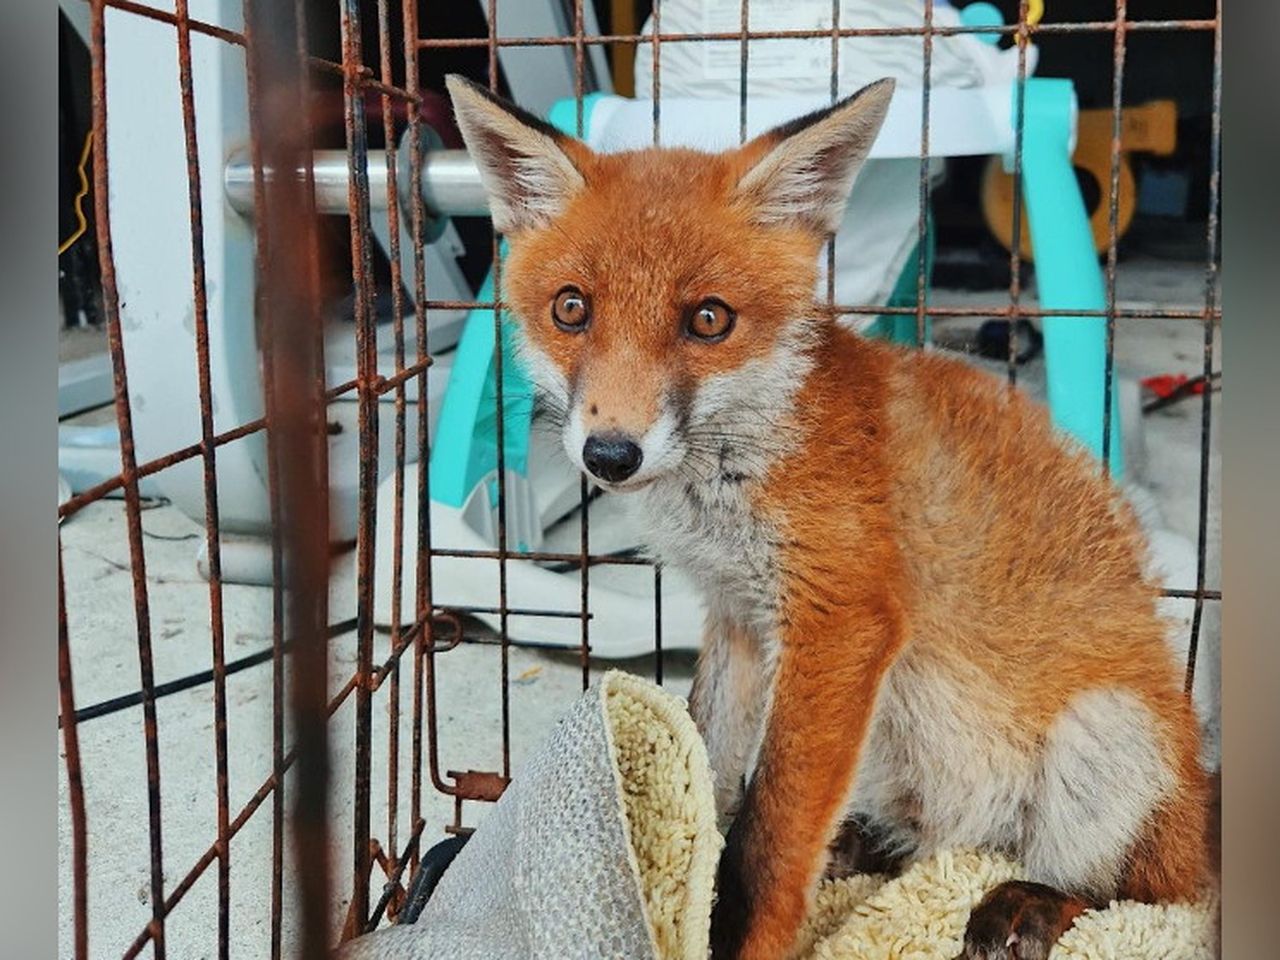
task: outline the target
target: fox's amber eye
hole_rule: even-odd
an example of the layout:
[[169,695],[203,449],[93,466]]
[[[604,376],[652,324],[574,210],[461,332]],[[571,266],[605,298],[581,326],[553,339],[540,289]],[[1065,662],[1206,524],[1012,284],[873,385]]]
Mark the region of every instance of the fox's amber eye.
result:
[[587,298],[581,291],[573,287],[565,287],[557,293],[552,305],[552,318],[557,327],[568,332],[580,332],[585,329],[590,317],[590,313]]
[[732,309],[718,299],[707,299],[696,306],[686,319],[686,330],[689,335],[697,339],[708,342],[718,342],[726,338],[733,328],[736,316]]

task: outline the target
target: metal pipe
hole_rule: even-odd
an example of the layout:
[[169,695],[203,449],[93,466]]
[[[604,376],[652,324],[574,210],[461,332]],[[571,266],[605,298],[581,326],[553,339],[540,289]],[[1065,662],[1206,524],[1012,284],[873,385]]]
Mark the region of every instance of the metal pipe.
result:
[[[488,215],[488,204],[478,169],[466,150],[433,149],[424,152],[419,187],[423,201],[429,214],[440,217]],[[313,155],[316,208],[320,214],[349,214],[348,156],[345,150],[318,150]],[[231,159],[224,171],[224,185],[227,199],[232,208],[243,214],[253,214],[253,167],[248,156],[238,154]],[[370,150],[368,154],[367,173],[370,190],[369,204],[372,210],[386,210],[386,156],[382,150]],[[401,202],[407,206],[407,199],[401,192]],[[301,180],[305,172],[299,169],[298,175]],[[271,170],[264,173],[270,179]]]
[[424,152],[419,186],[427,211],[443,216],[489,216],[488,200],[477,166],[466,150],[439,149]]

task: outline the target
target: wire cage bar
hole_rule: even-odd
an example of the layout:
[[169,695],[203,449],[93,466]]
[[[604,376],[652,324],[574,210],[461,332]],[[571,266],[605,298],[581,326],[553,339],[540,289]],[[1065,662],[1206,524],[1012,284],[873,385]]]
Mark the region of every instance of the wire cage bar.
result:
[[[433,0],[279,4],[245,0],[240,29],[194,18],[188,0],[175,0],[171,11],[128,0],[89,0],[94,220],[120,444],[119,471],[61,503],[60,521],[110,497],[122,496],[134,619],[138,691],[106,702],[77,703],[61,538],[59,560],[59,714],[70,827],[73,940],[63,948],[79,960],[104,955],[94,940],[95,905],[88,894],[89,844],[81,727],[111,713],[139,708],[147,803],[146,894],[150,917],[121,955],[163,958],[186,896],[209,874],[217,890],[216,955],[230,957],[237,932],[232,885],[240,857],[269,860],[269,922],[261,955],[323,957],[336,934],[347,939],[398,916],[427,846],[443,832],[465,832],[475,804],[495,801],[513,775],[514,698],[512,616],[576,619],[581,688],[593,680],[591,570],[607,565],[652,568],[653,676],[664,682],[663,569],[645,557],[593,551],[587,480],[580,481],[577,550],[523,550],[509,547],[501,293],[467,299],[434,297],[423,262],[434,217],[477,212],[475,198],[429,207],[422,184],[442,155],[425,147],[423,64],[447,51],[482,51],[489,89],[502,92],[501,50],[564,47],[571,52],[576,130],[583,134],[591,48],[651,48],[652,142],[661,142],[661,46],[718,41],[739,43],[739,136],[747,138],[751,44],[762,40],[829,40],[831,101],[838,97],[841,39],[918,37],[922,51],[916,286],[913,306],[841,303],[836,296],[834,239],[826,248],[828,306],[840,316],[909,316],[922,346],[934,318],[1105,320],[1103,470],[1112,441],[1111,387],[1118,324],[1156,320],[1199,324],[1204,328],[1195,581],[1163,591],[1193,604],[1185,684],[1193,684],[1206,604],[1222,601],[1207,564],[1215,342],[1222,318],[1218,292],[1221,101],[1221,5],[1206,19],[1138,19],[1118,0],[1111,18],[1081,22],[1029,23],[1027,0],[1020,0],[1016,21],[995,27],[935,24],[935,2],[925,0],[920,25],[888,28],[841,22],[841,0],[832,0],[830,28],[751,30],[750,0],[741,0],[738,31],[665,33],[658,1],[647,32],[588,32],[583,0],[565,3],[567,29],[557,35],[509,36],[499,31],[500,3],[482,0],[487,30],[478,36],[433,36]],[[172,30],[187,171],[195,351],[172,362],[193,364],[200,411],[198,439],[158,456],[139,460],[113,248],[109,153],[108,19],[138,17]],[[1121,121],[1129,43],[1136,34],[1191,31],[1213,35],[1212,124],[1203,306],[1195,308],[1126,307],[1117,298]],[[1020,238],[1024,103],[1030,43],[1086,34],[1109,35],[1113,45],[1108,236],[1104,257],[1105,309],[1056,310],[1027,305]],[[1013,235],[1005,302],[966,307],[930,303],[926,256],[934,40],[958,35],[995,36],[1017,46]],[[243,51],[250,123],[248,150],[229,161],[228,203],[251,213],[255,233],[255,316],[265,415],[218,430],[212,395],[204,214],[192,61],[193,37]],[[429,470],[408,481],[406,467],[431,459],[428,321],[436,310],[492,310],[494,328],[497,536],[493,550],[459,550],[432,543]],[[210,670],[158,683],[140,482],[190,460],[202,469]],[[266,436],[271,524],[271,640],[269,648],[238,658],[229,655],[218,473],[221,450],[258,434]],[[163,835],[164,771],[157,704],[175,693],[206,686],[211,692],[215,811],[204,850],[192,863],[176,861]],[[441,754],[440,719],[448,658],[462,646],[496,647],[499,745],[486,769],[451,771]],[[269,664],[271,673],[270,773],[242,804],[231,801],[228,678]],[[348,217],[356,376],[342,383],[327,382],[320,281],[342,265],[328,262],[317,237],[320,218],[339,210]],[[330,544],[328,409],[353,399],[357,408],[358,476],[355,544]],[[376,630],[374,564],[383,403],[390,403],[393,492],[392,610],[409,597],[410,621]],[[581,600],[574,609],[531,608],[510,603],[509,569],[516,562],[555,563],[577,572]],[[494,606],[443,607],[434,602],[432,560],[465,557],[494,562],[498,602]],[[341,81],[343,147],[319,153],[307,106],[317,80]],[[375,218],[383,218],[389,238],[391,369],[381,369],[375,275]],[[355,550],[355,618],[330,623],[329,558],[343,546]],[[311,48],[313,27],[324,17],[340,24],[340,58],[317,57]],[[349,673],[331,677],[330,641],[354,631],[356,655]],[[332,796],[350,797],[351,833],[334,836]],[[428,794],[450,797],[455,815],[448,825],[427,819]],[[400,561],[403,545],[417,542],[423,559],[409,584]],[[258,821],[269,821],[266,850],[235,842]],[[467,614],[497,615],[497,631],[477,631]],[[501,291],[500,236],[491,243],[495,291]],[[1011,335],[1005,379],[1017,382],[1017,356]],[[349,779],[337,780],[339,750],[352,756]],[[385,792],[385,820],[374,822],[374,791]],[[400,114],[408,150],[394,149]],[[333,719],[350,707],[349,727]]]

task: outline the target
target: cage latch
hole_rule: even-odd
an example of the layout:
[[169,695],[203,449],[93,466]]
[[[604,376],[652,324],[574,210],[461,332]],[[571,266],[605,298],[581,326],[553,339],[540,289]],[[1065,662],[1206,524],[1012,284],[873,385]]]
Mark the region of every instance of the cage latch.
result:
[[447,775],[455,781],[454,795],[459,800],[472,800],[488,802],[496,802],[501,796],[511,779],[495,772],[469,770],[464,772],[447,771]]

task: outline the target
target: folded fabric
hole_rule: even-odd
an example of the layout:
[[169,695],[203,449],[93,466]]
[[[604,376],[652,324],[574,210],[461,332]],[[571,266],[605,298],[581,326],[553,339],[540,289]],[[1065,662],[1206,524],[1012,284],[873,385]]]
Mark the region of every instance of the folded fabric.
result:
[[717,830],[707,754],[683,701],[638,678],[612,670],[571,708],[533,755],[444,874],[415,924],[387,928],[350,942],[339,954],[341,960],[521,960],[528,958],[670,958],[674,960],[706,960],[711,899],[722,840]]
[[[826,94],[832,79],[832,41],[821,33],[833,28],[877,31],[868,35],[844,35],[838,40],[835,69],[839,95],[846,95],[877,78],[893,76],[906,88],[923,85],[925,47],[918,32],[927,20],[924,0],[840,0],[838,19],[834,25],[832,0],[750,0],[747,28],[752,32],[814,30],[814,37],[752,39],[747,42],[747,94],[754,97],[816,92]],[[650,96],[655,48],[659,59],[659,73],[663,96],[738,96],[741,84],[742,40],[733,39],[637,44],[634,87],[639,97]],[[972,34],[942,33],[933,37],[929,63],[932,85],[968,88],[1012,82],[1018,74],[1019,51],[1013,47],[1001,49]],[[740,0],[663,0],[659,13],[662,35],[711,33],[732,36],[742,29],[743,6]],[[931,15],[934,28],[952,30],[963,25],[958,10],[936,2]],[[1028,76],[1036,71],[1037,49],[1028,44],[1026,69]],[[642,29],[643,34],[653,33],[655,18],[651,16]]]
[[[512,960],[519,958],[651,958],[655,960],[706,960],[715,871],[722,843],[716,828],[707,755],[683,702],[644,680],[612,670],[577,702],[518,776],[446,872],[415,925],[387,928],[351,942],[339,954],[340,960]],[[821,883],[795,953],[797,960],[950,960],[960,952],[968,914],[990,888],[1023,875],[1018,865],[994,854],[950,850],[916,863],[896,878],[861,876]],[[1207,898],[1198,904],[1149,905],[1123,901],[1082,915],[1054,948],[1049,960],[1208,960],[1213,954],[1213,903]]]

